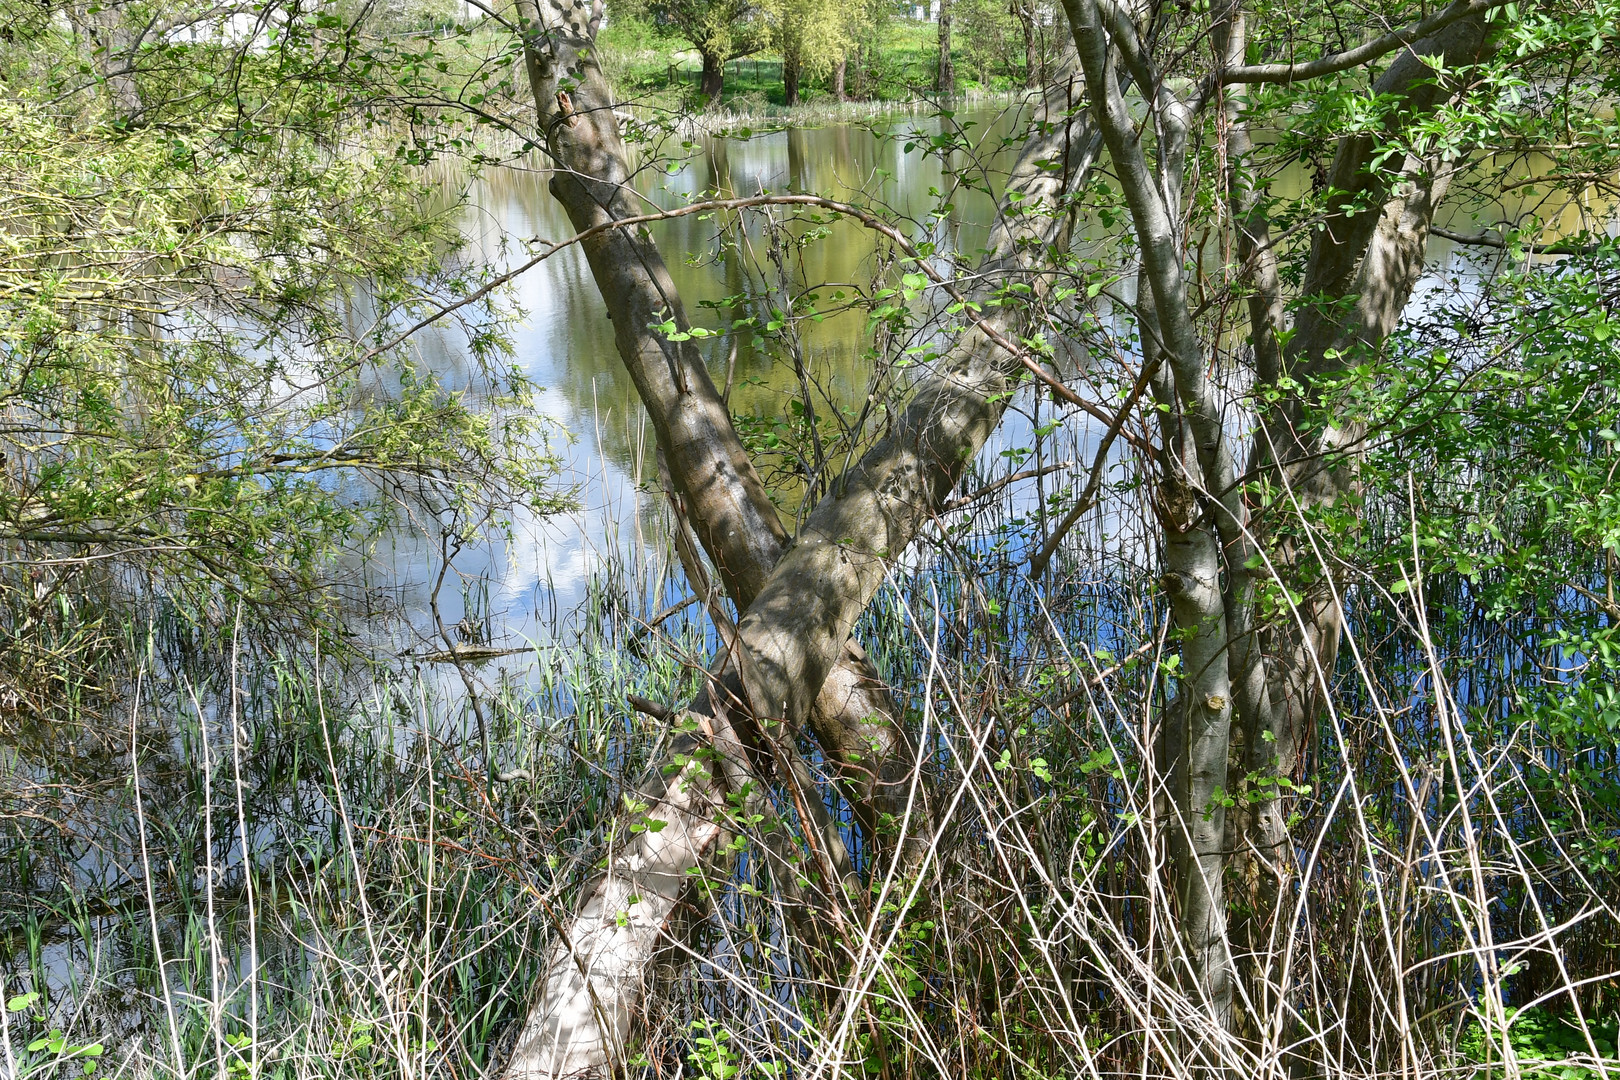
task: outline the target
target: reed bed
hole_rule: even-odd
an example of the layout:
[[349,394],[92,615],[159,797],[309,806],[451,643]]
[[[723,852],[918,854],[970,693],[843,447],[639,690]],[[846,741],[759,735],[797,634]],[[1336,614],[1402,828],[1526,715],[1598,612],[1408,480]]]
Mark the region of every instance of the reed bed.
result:
[[[857,633],[901,695],[922,747],[931,811],[903,824],[931,837],[921,872],[902,878],[862,848],[847,806],[828,794],[866,883],[836,941],[811,944],[798,937],[745,833],[677,928],[629,1072],[640,1077],[1073,1077],[1605,1075],[1616,1063],[1615,820],[1571,775],[1613,773],[1613,749],[1565,750],[1524,711],[1524,686],[1550,677],[1533,612],[1460,623],[1435,620],[1467,602],[1468,582],[1441,574],[1404,596],[1346,582],[1347,642],[1292,797],[1296,866],[1274,918],[1265,917],[1257,863],[1234,846],[1228,883],[1239,994],[1236,1026],[1218,1030],[1184,978],[1154,727],[1172,682],[1149,508],[1123,490],[1067,539],[1048,577],[1031,583],[1024,558],[1043,526],[1043,492],[1012,485],[953,514],[891,578]],[[621,558],[608,549],[581,605],[521,661],[473,670],[474,697],[432,665],[390,663],[321,641],[269,649],[221,635],[212,648],[178,648],[185,634],[158,621],[146,630],[141,667],[94,710],[8,741],[2,802],[7,1075],[316,1077],[496,1075],[558,926],[613,835],[621,802],[668,732],[627,704],[628,694],[676,705],[694,692],[714,632],[671,577],[669,556]],[[1369,507],[1369,529],[1397,541],[1408,524],[1396,502]],[[1095,434],[1079,427],[1046,448],[1053,458],[1078,459]],[[1238,785],[1232,818],[1264,794]],[[791,799],[778,792],[782,818],[797,828]]]

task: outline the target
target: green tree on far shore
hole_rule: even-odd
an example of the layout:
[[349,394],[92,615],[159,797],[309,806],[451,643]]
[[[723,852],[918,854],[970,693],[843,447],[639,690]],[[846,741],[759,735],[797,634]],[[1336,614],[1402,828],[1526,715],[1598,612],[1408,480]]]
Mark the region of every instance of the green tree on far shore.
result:
[[756,52],[766,44],[767,36],[761,6],[752,0],[630,0],[615,7],[615,12],[631,18],[644,18],[689,44],[698,52],[702,65],[699,89],[704,98],[711,103],[719,100],[724,86],[724,69],[727,62]]

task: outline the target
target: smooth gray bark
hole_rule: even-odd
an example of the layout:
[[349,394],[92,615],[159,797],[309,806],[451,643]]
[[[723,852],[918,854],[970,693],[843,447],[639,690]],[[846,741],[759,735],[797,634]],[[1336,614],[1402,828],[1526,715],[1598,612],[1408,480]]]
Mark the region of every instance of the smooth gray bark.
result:
[[[1097,118],[1130,211],[1141,254],[1144,297],[1139,300],[1146,358],[1162,351],[1167,370],[1154,382],[1161,413],[1163,478],[1158,507],[1163,531],[1165,578],[1177,627],[1183,632],[1181,684],[1164,718],[1163,761],[1182,844],[1176,860],[1182,927],[1196,989],[1219,1026],[1231,1021],[1231,957],[1225,941],[1224,865],[1227,848],[1222,810],[1234,704],[1251,735],[1248,757],[1274,776],[1289,776],[1297,761],[1300,734],[1320,703],[1320,690],[1336,652],[1341,615],[1329,589],[1308,588],[1298,616],[1260,632],[1251,557],[1261,549],[1232,467],[1233,455],[1185,288],[1186,253],[1181,250],[1180,165],[1185,139],[1186,109],[1160,80],[1128,10],[1111,0],[1064,0]],[[1320,506],[1354,492],[1354,446],[1361,433],[1331,427],[1308,432],[1303,423],[1317,380],[1375,347],[1393,329],[1422,269],[1428,222],[1449,178],[1432,163],[1411,156],[1397,169],[1374,169],[1372,136],[1342,139],[1328,182],[1337,193],[1325,228],[1316,234],[1303,292],[1309,298],[1284,356],[1276,345],[1284,311],[1276,261],[1246,164],[1252,148],[1241,117],[1242,99],[1237,94],[1223,103],[1238,254],[1254,289],[1250,307],[1257,378],[1274,386],[1285,371],[1306,388],[1300,396],[1263,416],[1253,459],[1289,491],[1294,509]],[[1456,92],[1419,57],[1440,55],[1448,68],[1477,59],[1485,45],[1478,1],[1461,0],[1430,23],[1438,32],[1402,52],[1372,89],[1400,103],[1392,123],[1404,123]],[[1281,799],[1260,804],[1249,836],[1275,881],[1288,840]],[[1110,50],[1116,50],[1148,103],[1158,167],[1150,169],[1141,132],[1127,109]],[[1212,83],[1220,86],[1243,53],[1242,12],[1233,10],[1215,28],[1223,62]],[[1304,546],[1279,544],[1272,563],[1291,575],[1309,564]]]
[[724,790],[713,772],[695,757],[701,746],[692,736],[682,736],[673,749],[693,760],[668,780],[656,774],[641,787],[640,798],[649,806],[644,820],[664,823],[659,831],[643,830],[609,853],[609,868],[582,888],[580,905],[550,954],[536,1002],[508,1062],[506,1075],[514,1080],[605,1075],[612,1061],[622,1061],[657,949],[701,865],[700,854],[712,851],[724,833]]
[[[1172,829],[1181,925],[1191,984],[1217,1025],[1227,1026],[1231,1009],[1231,963],[1227,942],[1223,873],[1225,814],[1220,798],[1226,788],[1232,693],[1227,663],[1228,641],[1222,592],[1221,526],[1235,522],[1220,500],[1234,500],[1231,458],[1215,393],[1207,378],[1206,352],[1195,327],[1186,297],[1184,259],[1178,236],[1187,114],[1183,105],[1165,90],[1149,65],[1124,11],[1089,0],[1064,0],[1094,111],[1130,211],[1142,254],[1142,276],[1150,295],[1139,298],[1146,363],[1155,351],[1163,352],[1161,403],[1167,407],[1160,505],[1165,573],[1161,580],[1182,637],[1181,678],[1173,706],[1167,709],[1162,723],[1173,728],[1167,770],[1175,816]],[[1110,54],[1117,47],[1143,94],[1155,102],[1158,168],[1150,169],[1136,126],[1128,112]]]
[[[1254,448],[1254,475],[1278,491],[1272,514],[1286,521],[1359,492],[1359,426],[1306,426],[1306,413],[1317,406],[1322,379],[1339,374],[1377,349],[1395,328],[1423,270],[1429,225],[1450,184],[1454,163],[1409,154],[1382,168],[1374,164],[1375,139],[1363,134],[1340,141],[1327,180],[1337,195],[1324,227],[1315,234],[1301,293],[1311,301],[1300,310],[1280,367],[1300,389],[1264,417]],[[1258,526],[1275,539],[1272,566],[1288,586],[1303,592],[1297,617],[1280,620],[1263,642],[1271,663],[1271,711],[1266,723],[1267,748],[1251,747],[1277,775],[1288,776],[1295,770],[1305,729],[1321,708],[1325,680],[1335,665],[1343,616],[1307,544],[1290,537],[1277,538],[1276,518]],[[1402,52],[1373,86],[1373,92],[1399,102],[1394,122],[1404,124],[1437,108],[1458,91],[1450,79],[1437,79],[1424,57],[1440,57],[1446,70],[1478,61],[1487,47],[1483,16],[1470,13]],[[1287,838],[1283,800],[1272,800],[1256,812],[1257,849],[1284,857]],[[1449,11],[1471,11],[1470,4],[1458,2]]]
[[[1286,317],[1278,261],[1254,168],[1254,146],[1247,127],[1247,89],[1241,84],[1228,88],[1222,101],[1227,169],[1226,178],[1239,278],[1250,288],[1247,304],[1255,379],[1260,386],[1276,387],[1281,369],[1281,337]],[[1233,688],[1235,719],[1243,736],[1242,759],[1251,777],[1276,777],[1276,756],[1267,737],[1276,724],[1255,597],[1264,571],[1254,563],[1261,544],[1248,517],[1238,535],[1225,547],[1226,587],[1223,602],[1227,615],[1229,650],[1228,666]],[[1262,958],[1274,954],[1265,938],[1265,912],[1275,911],[1281,880],[1276,870],[1287,863],[1287,833],[1269,842],[1255,826],[1257,816],[1269,812],[1268,807],[1248,805],[1228,822],[1226,848],[1233,853],[1240,871],[1236,883],[1245,912],[1234,935],[1248,959],[1247,1004],[1264,1025],[1281,1018],[1281,965]],[[1215,41],[1224,68],[1241,63],[1246,51],[1246,15],[1236,3],[1215,26]],[[1247,794],[1264,800],[1275,793],[1275,788]],[[1236,847],[1232,838],[1241,838],[1244,846]],[[1242,509],[1253,510],[1245,498]]]
[[[1245,734],[1245,764],[1251,776],[1266,782],[1247,812],[1245,827],[1234,840],[1249,866],[1246,941],[1254,957],[1248,997],[1262,1031],[1281,1042],[1293,1022],[1282,945],[1289,933],[1278,923],[1296,866],[1287,819],[1292,801],[1285,786],[1300,770],[1302,744],[1324,703],[1343,628],[1343,611],[1306,535],[1312,512],[1359,494],[1360,428],[1342,426],[1306,427],[1306,414],[1317,407],[1320,381],[1364,360],[1395,328],[1423,269],[1429,224],[1450,182],[1450,164],[1409,155],[1391,167],[1375,168],[1371,136],[1341,139],[1327,181],[1338,194],[1313,243],[1302,292],[1310,301],[1299,314],[1286,351],[1276,346],[1284,304],[1265,217],[1246,164],[1253,149],[1242,116],[1242,89],[1236,86],[1226,100],[1231,194],[1238,257],[1252,290],[1248,303],[1257,383],[1289,390],[1280,402],[1262,410],[1251,450],[1248,480],[1268,496],[1241,542],[1228,547],[1228,620],[1232,638],[1231,671]],[[1436,80],[1421,56],[1439,57],[1447,70],[1475,62],[1488,46],[1479,5],[1459,1],[1430,20],[1441,29],[1402,52],[1372,87],[1398,104],[1394,123],[1404,124],[1431,111],[1457,92],[1450,79]],[[1263,625],[1255,600],[1264,579],[1272,578],[1301,597],[1292,610]],[[1224,51],[1230,64],[1243,54],[1243,14],[1234,6]],[[1267,558],[1263,568],[1251,564],[1258,552]]]

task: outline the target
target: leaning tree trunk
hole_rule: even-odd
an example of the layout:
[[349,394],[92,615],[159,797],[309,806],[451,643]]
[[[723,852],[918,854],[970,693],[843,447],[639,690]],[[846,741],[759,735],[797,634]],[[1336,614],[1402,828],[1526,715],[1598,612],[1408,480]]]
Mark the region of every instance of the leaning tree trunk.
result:
[[[582,245],[613,322],[618,352],[652,421],[656,439],[698,538],[739,612],[747,609],[789,541],[781,521],[740,443],[729,414],[694,342],[672,342],[650,329],[670,317],[683,329],[689,327],[680,296],[655,244],[641,230],[606,229]],[[883,833],[882,822],[903,820],[917,756],[886,686],[859,646],[852,643],[845,661],[830,679],[809,723],[823,749],[838,770],[857,820],[877,851],[898,850],[909,865],[921,855],[921,829],[897,841]],[[575,43],[530,50],[530,75],[550,154],[569,170],[555,175],[551,189],[581,231],[640,211],[627,184],[629,173],[607,89],[594,62],[577,52],[581,40],[558,33],[554,40]],[[571,70],[572,92],[558,90],[559,80]],[[558,60],[574,56],[573,67]]]
[[[1341,140],[1327,178],[1333,196],[1325,226],[1315,233],[1301,293],[1312,300],[1301,308],[1284,356],[1283,372],[1301,387],[1268,418],[1257,453],[1276,461],[1276,476],[1305,512],[1358,493],[1361,429],[1354,427],[1308,425],[1306,413],[1320,404],[1320,386],[1375,351],[1396,326],[1422,272],[1430,224],[1457,165],[1440,157],[1428,158],[1420,151],[1381,165],[1374,159],[1378,149],[1371,135]],[[1290,586],[1310,585],[1301,609],[1305,629],[1295,620],[1282,621],[1267,651],[1279,659],[1277,710],[1272,727],[1280,768],[1295,761],[1303,728],[1320,709],[1325,675],[1332,670],[1340,636],[1341,612],[1322,578],[1312,570],[1308,545],[1286,544],[1282,566],[1298,575]],[[1430,58],[1439,57],[1448,71],[1477,61],[1486,47],[1485,20],[1477,16],[1462,20],[1403,51],[1371,89],[1382,99],[1400,99],[1402,123],[1432,112],[1457,92],[1451,79],[1436,79]],[[1275,831],[1281,813],[1272,813],[1265,828]]]
[[[1007,307],[993,307],[942,359],[886,435],[811,513],[804,528],[764,581],[738,625],[737,646],[746,696],[765,734],[790,737],[824,691],[824,683],[845,656],[853,624],[883,581],[886,569],[939,507],[998,422],[1022,367],[1022,357],[1002,346],[1015,342],[1020,320]],[[639,792],[649,821],[667,823],[635,834],[582,893],[577,915],[561,928],[535,1003],[509,1066],[509,1076],[529,1078],[607,1074],[619,1060],[656,957],[667,940],[667,924],[692,876],[700,873],[725,828],[715,817],[725,782],[693,762],[678,767],[669,758],[652,770]],[[994,272],[1037,261],[1066,218],[1060,215],[1016,213],[1027,206],[1052,205],[1066,184],[1088,167],[1094,140],[1059,122],[1036,134],[1021,156],[1008,190],[1024,196],[995,230],[986,269]],[[568,53],[575,80],[595,67],[577,51],[590,43],[587,32],[564,25],[552,30],[548,49],[530,50],[536,59]],[[615,190],[572,175],[567,181],[591,188],[610,202]],[[569,125],[559,109],[546,109],[544,93],[537,94],[550,126]],[[702,699],[690,710],[696,727],[711,728]],[[556,85],[542,68],[536,85],[547,90]]]
[[[1254,777],[1289,780],[1296,777],[1302,743],[1324,704],[1343,629],[1340,597],[1306,537],[1310,514],[1359,495],[1360,427],[1311,423],[1306,414],[1320,405],[1320,385],[1375,352],[1396,327],[1424,267],[1429,226],[1450,184],[1454,164],[1418,153],[1380,166],[1370,135],[1341,139],[1330,170],[1329,185],[1334,194],[1324,226],[1315,233],[1301,293],[1313,301],[1300,308],[1287,348],[1279,357],[1274,332],[1281,327],[1282,302],[1268,233],[1249,179],[1235,177],[1238,255],[1253,266],[1250,312],[1260,381],[1295,388],[1262,417],[1250,456],[1250,476],[1287,495],[1272,504],[1280,517],[1260,517],[1252,530],[1281,583],[1301,597],[1293,611],[1263,627],[1255,607],[1255,586],[1249,558],[1229,559],[1233,572],[1229,611],[1242,622],[1241,637],[1259,645],[1232,653],[1234,682],[1264,680],[1265,691],[1252,697],[1253,714],[1245,717],[1247,767]],[[1447,71],[1477,62],[1487,45],[1485,22],[1474,15],[1404,49],[1371,88],[1381,99],[1401,101],[1395,113],[1406,125],[1434,111],[1458,92],[1451,79],[1436,79],[1430,58],[1438,57]],[[1258,951],[1276,954],[1287,937],[1280,908],[1295,869],[1287,822],[1291,801],[1281,785],[1272,783],[1269,798],[1255,803],[1243,847],[1258,860],[1249,937]],[[1263,971],[1252,996],[1274,1038],[1289,1015],[1283,973],[1275,962]],[[1228,157],[1238,169],[1252,151],[1242,124],[1232,127]],[[1236,44],[1228,52],[1235,61],[1242,49]]]

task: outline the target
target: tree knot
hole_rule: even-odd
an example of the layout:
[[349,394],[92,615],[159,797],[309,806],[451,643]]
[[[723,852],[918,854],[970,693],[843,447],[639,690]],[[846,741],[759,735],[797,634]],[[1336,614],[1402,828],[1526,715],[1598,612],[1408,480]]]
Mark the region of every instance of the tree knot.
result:
[[1202,510],[1198,496],[1191,486],[1180,476],[1172,475],[1160,483],[1157,490],[1156,509],[1163,525],[1172,532],[1180,534],[1190,531],[1201,515]]
[[1172,596],[1182,596],[1190,593],[1196,583],[1193,578],[1188,575],[1176,571],[1172,571],[1163,575],[1160,579],[1160,586],[1168,594]]

